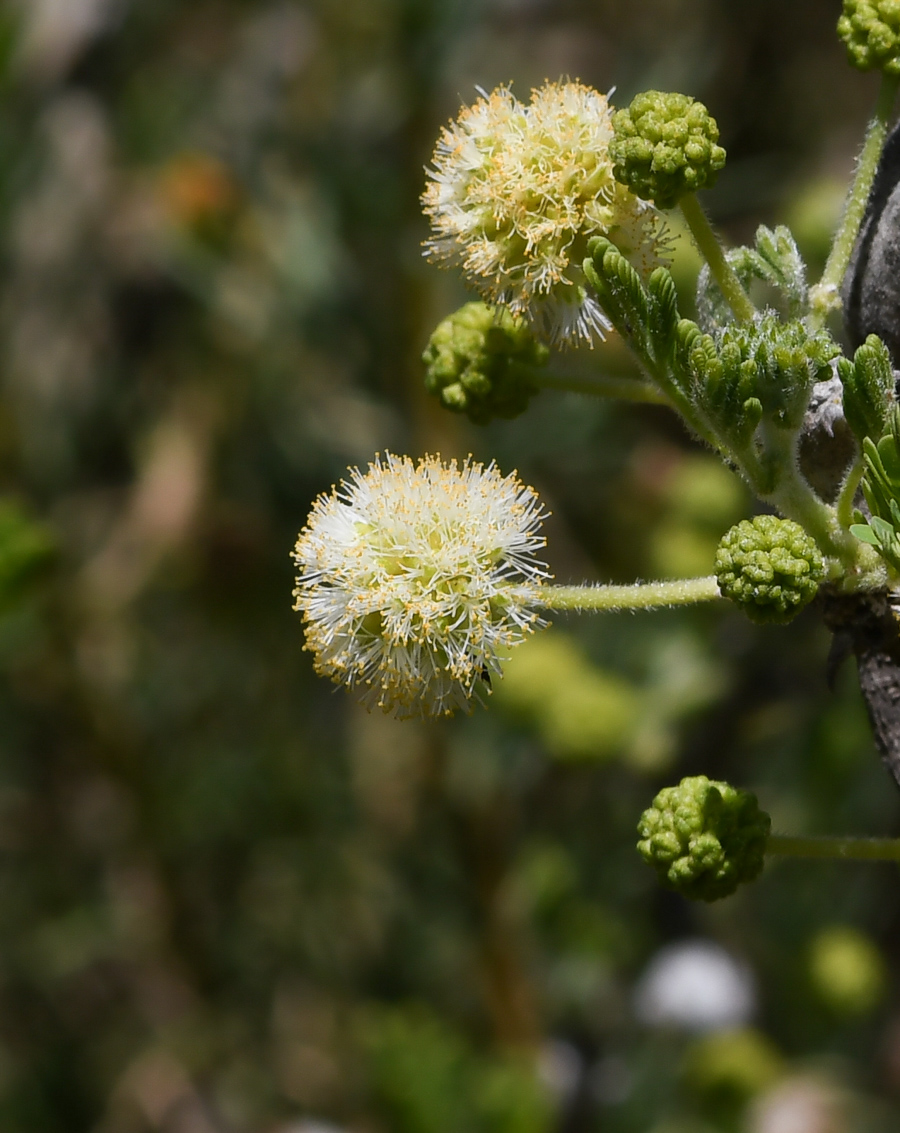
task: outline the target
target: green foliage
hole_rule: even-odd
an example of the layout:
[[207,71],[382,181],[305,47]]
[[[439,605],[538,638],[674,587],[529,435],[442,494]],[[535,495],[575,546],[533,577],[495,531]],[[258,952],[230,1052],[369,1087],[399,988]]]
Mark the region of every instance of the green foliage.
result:
[[593,238],[588,245],[589,256],[583,264],[586,277],[597,293],[601,305],[617,330],[629,344],[650,375],[663,383],[676,344],[679,322],[677,290],[670,273],[661,267],[654,270],[645,288],[638,273],[614,244],[604,238]]
[[891,76],[900,76],[900,7],[895,0],[843,0],[843,10],[837,25],[838,34],[846,46],[850,63],[859,70],[879,69]]
[[865,470],[862,482],[862,489],[871,514],[867,523],[862,521],[866,518],[859,512],[855,513],[858,522],[849,528],[856,537],[873,546],[895,573],[900,573],[900,410],[894,408],[888,418],[890,429],[876,444],[870,436],[864,436],[862,441]]
[[893,368],[887,346],[876,336],[871,334],[857,350],[852,361],[843,357],[838,360],[837,366],[843,389],[843,415],[860,444],[868,437],[877,442],[885,431],[895,401]]
[[684,778],[677,787],[665,788],[657,794],[650,808],[645,810],[638,825],[638,848],[645,861],[656,869],[661,881],[689,898],[714,901],[731,895],[740,884],[754,880],[763,869],[765,848],[770,828],[770,817],[759,809],[755,795],[703,776]]
[[673,208],[683,195],[713,185],[726,160],[725,150],[718,143],[719,131],[716,123],[703,104],[685,95],[651,90],[637,95],[628,108],[619,111],[613,116],[614,135],[610,148],[615,177],[639,197],[650,200],[663,209]]
[[781,483],[795,475],[794,448],[814,384],[831,374],[830,361],[840,350],[825,332],[810,335],[801,321],[782,322],[770,312],[751,324],[728,323],[714,335],[704,334],[696,324],[682,319],[671,367],[678,389],[688,404],[701,434],[712,439],[725,456],[736,462],[758,495],[766,499],[776,491]]
[[719,587],[723,595],[738,605],[752,621],[782,623],[789,621],[814,598],[824,574],[824,560],[815,542],[799,524],[771,515],[759,515],[750,520],[742,521],[729,530],[721,541],[716,555],[715,570]]
[[[831,362],[841,351],[826,331],[811,334],[799,319],[784,322],[770,311],[751,323],[728,322],[712,334],[704,333],[696,322],[680,317],[674,283],[667,269],[656,269],[645,288],[637,271],[609,240],[593,239],[583,271],[617,330],[626,339],[647,374],[671,399],[687,421],[701,436],[738,464],[758,493],[765,497],[775,491],[781,478],[794,472],[789,435],[796,435],[802,425],[813,384],[831,376]],[[768,235],[761,242],[775,260],[778,246],[790,262],[792,245]],[[789,280],[790,269],[783,266],[782,280]]]
[[438,397],[446,409],[465,414],[476,424],[485,424],[495,418],[514,418],[525,411],[531,397],[540,389],[534,378],[534,368],[545,365],[549,354],[548,348],[536,340],[525,320],[514,318],[507,308],[490,306],[482,302],[470,302],[443,320],[434,331],[424,352],[425,386],[428,392]]
[[[744,288],[749,291],[755,282],[766,286],[773,299],[789,319],[799,318],[804,312],[807,299],[806,267],[792,234],[786,226],[780,225],[772,229],[762,225],[757,229],[754,247],[740,246],[725,251],[726,257]],[[706,264],[700,273],[697,285],[698,322],[707,330],[722,326],[734,319],[734,315]]]
[[752,324],[729,323],[714,339],[691,340],[684,352],[693,377],[696,402],[722,437],[733,438],[738,447],[746,443],[762,418],[779,430],[796,431],[801,427],[812,384],[830,375],[830,362],[840,350],[827,333],[809,334],[801,321],[783,322],[769,313]]

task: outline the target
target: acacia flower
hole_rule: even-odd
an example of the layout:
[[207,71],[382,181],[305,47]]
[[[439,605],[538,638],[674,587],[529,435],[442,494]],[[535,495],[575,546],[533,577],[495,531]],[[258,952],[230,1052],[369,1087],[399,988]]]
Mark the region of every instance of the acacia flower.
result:
[[482,701],[507,652],[543,622],[534,610],[542,583],[550,575],[534,553],[546,543],[538,532],[545,513],[534,492],[512,474],[503,476],[493,463],[486,467],[472,459],[444,464],[436,455],[418,461],[389,454],[375,459],[365,473],[354,467],[340,486],[319,497],[292,553],[298,568],[294,607],[305,616],[307,649],[315,653],[315,670],[339,683],[364,687],[363,702],[402,717],[448,715]]
[[608,98],[583,84],[552,82],[532,91],[530,104],[521,104],[505,86],[483,95],[440,134],[422,203],[433,232],[425,247],[430,259],[459,267],[488,302],[507,306],[516,315],[526,315],[540,336],[554,342],[592,341],[612,326],[586,285],[581,269],[590,237],[604,236],[612,240],[645,276],[660,263],[667,246],[666,228],[659,212],[616,181],[609,152],[613,132]]

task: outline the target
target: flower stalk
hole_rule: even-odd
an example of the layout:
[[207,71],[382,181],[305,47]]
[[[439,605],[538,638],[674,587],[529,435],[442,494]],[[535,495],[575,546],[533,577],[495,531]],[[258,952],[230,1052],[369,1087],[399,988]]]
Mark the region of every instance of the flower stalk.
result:
[[727,302],[738,320],[744,322],[752,320],[756,314],[756,309],[726,258],[721,245],[695,193],[688,193],[680,199],[679,206],[700,253],[706,261]]
[[715,576],[698,578],[626,585],[568,586],[545,586],[541,588],[539,602],[542,607],[549,610],[614,611],[688,605],[722,598]]
[[869,124],[860,158],[845,203],[841,221],[819,283],[811,289],[809,299],[811,312],[809,322],[812,330],[821,329],[831,311],[839,309],[841,304],[839,290],[851,258],[885,141],[898,88],[900,78],[883,72],[874,114]]

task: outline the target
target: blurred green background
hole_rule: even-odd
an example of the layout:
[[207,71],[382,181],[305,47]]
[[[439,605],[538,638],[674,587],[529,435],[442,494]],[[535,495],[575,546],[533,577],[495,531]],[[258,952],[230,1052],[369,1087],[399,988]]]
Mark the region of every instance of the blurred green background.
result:
[[[290,548],[316,494],[379,450],[492,458],[536,487],[550,508],[550,561],[560,581],[623,580],[708,572],[718,537],[750,508],[742,487],[662,411],[543,394],[524,417],[478,430],[427,403],[419,358],[434,323],[468,297],[457,279],[424,263],[418,199],[437,130],[476,90],[512,80],[520,97],[546,78],[577,77],[624,101],[650,85],[704,98],[719,121],[730,162],[707,204],[732,239],[788,218],[812,263],[820,263],[877,83],[848,69],[833,31],[838,0],[3,0],[0,16],[0,1131],[19,1133],[887,1133],[900,1128],[900,879],[891,865],[773,863],[756,885],[717,905],[697,907],[661,890],[634,850],[636,819],[660,786],[700,771],[755,790],[781,831],[827,833],[900,833],[897,792],[876,758],[851,665],[826,687],[828,636],[811,610],[789,628],[756,628],[725,608],[565,620],[519,650],[487,713],[430,726],[371,716],[313,674],[291,598]],[[623,352],[611,341],[592,360],[621,370]],[[681,246],[684,295],[697,266]]]

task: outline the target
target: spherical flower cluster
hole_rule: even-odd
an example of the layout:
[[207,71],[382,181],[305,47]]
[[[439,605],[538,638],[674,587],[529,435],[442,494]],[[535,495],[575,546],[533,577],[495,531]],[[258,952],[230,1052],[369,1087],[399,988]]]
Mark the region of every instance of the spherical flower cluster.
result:
[[762,623],[786,623],[814,598],[824,574],[823,557],[812,537],[797,523],[771,515],[761,515],[741,522],[729,530],[720,542],[715,561],[717,581],[723,595],[738,604],[751,620]]
[[403,717],[448,715],[485,697],[506,653],[542,622],[534,609],[548,571],[534,555],[546,542],[538,533],[544,513],[535,493],[512,475],[470,460],[445,464],[432,455],[417,462],[389,454],[370,463],[367,473],[351,468],[349,479],[317,501],[292,553],[299,571],[293,607],[305,615],[307,648],[314,653],[316,671],[340,683],[364,688],[364,702]]
[[581,268],[591,236],[604,235],[613,241],[646,276],[658,264],[666,248],[666,229],[658,212],[615,181],[609,151],[612,132],[610,109],[605,96],[579,83],[549,84],[533,91],[530,103],[525,106],[505,87],[483,95],[440,134],[423,199],[424,210],[431,220],[433,234],[425,247],[432,260],[459,267],[489,303],[507,305],[513,314],[526,316],[542,338],[561,343],[591,341],[611,325],[586,286]]
[[717,144],[719,135],[717,124],[703,104],[685,95],[651,90],[636,96],[628,109],[618,111],[613,117],[614,135],[610,148],[615,177],[639,197],[652,201],[661,209],[673,208],[682,196],[713,184],[726,159],[725,149]]
[[755,879],[762,870],[766,844],[770,829],[770,817],[759,808],[755,795],[703,776],[684,778],[678,786],[662,789],[638,823],[638,849],[646,861],[654,867],[663,882],[690,898],[711,901],[730,895],[741,884]]
[[845,44],[851,64],[861,70],[880,69],[890,76],[900,76],[900,3],[896,0],[843,0],[843,10],[837,25],[838,34]]
[[452,411],[465,413],[475,424],[485,424],[495,418],[512,418],[524,412],[530,399],[539,389],[534,380],[533,370],[547,361],[549,350],[536,340],[526,322],[515,318],[507,309],[471,301],[443,320],[434,331],[423,355],[426,389],[439,397],[443,405]]

